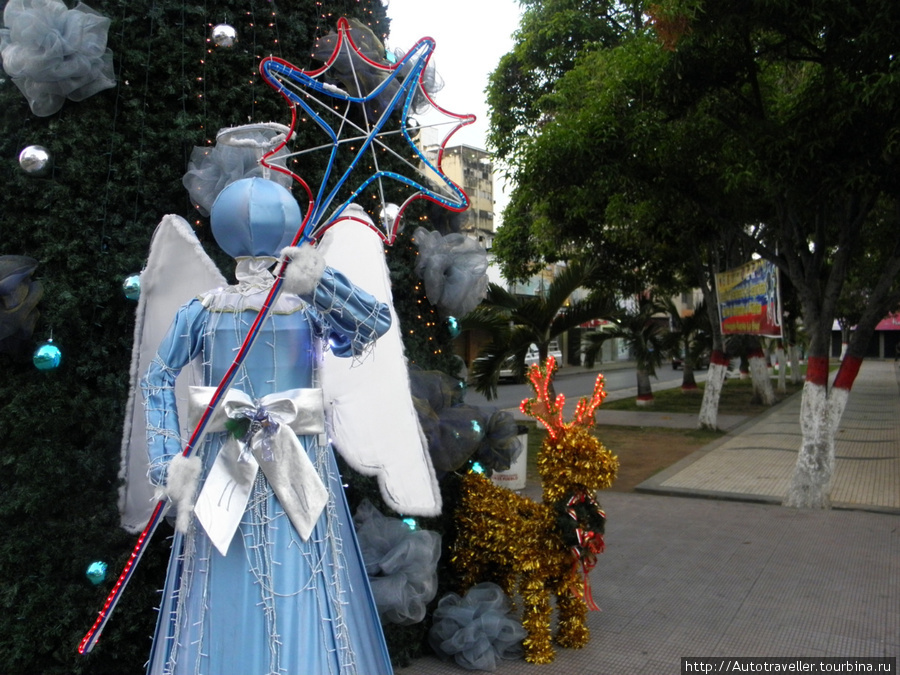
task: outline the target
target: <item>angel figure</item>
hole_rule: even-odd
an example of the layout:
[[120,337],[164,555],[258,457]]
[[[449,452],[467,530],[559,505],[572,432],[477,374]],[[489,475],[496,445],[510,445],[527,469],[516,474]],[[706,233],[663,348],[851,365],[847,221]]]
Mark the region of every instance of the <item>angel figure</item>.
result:
[[[391,309],[327,264],[313,245],[284,249],[290,259],[283,287],[254,345],[208,425],[206,436],[190,459],[183,458],[175,381],[179,372],[192,362],[198,365],[202,386],[190,388],[189,415],[201,413],[231,363],[274,281],[271,269],[299,219],[299,207],[284,187],[256,177],[232,184],[219,195],[212,209],[212,230],[219,245],[237,261],[236,283],[200,294],[179,309],[141,384],[147,421],[150,476],[178,507],[175,537],[148,669],[149,674],[239,673],[243,675],[345,673],[385,675],[393,672],[326,428],[325,410],[331,403],[323,392],[319,366],[324,352],[349,364],[365,359],[391,325]],[[357,208],[355,220],[366,215]]]

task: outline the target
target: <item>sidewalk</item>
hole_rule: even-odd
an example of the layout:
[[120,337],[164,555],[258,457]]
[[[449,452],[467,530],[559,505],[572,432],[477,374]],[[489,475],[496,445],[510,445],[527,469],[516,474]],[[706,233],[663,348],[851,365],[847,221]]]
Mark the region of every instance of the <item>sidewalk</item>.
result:
[[[693,454],[638,486],[637,491],[775,503],[780,503],[787,490],[801,441],[799,422],[801,395],[796,394],[761,416],[753,418],[723,438]],[[831,496],[835,508],[865,509],[900,514],[900,390],[898,386],[898,372],[893,362],[865,361],[851,392],[836,438],[836,463]]]
[[[832,497],[839,508],[823,511],[789,509],[779,506],[799,445],[799,394],[783,402],[770,412],[741,424],[721,439],[641,485],[644,494],[606,493],[600,495],[608,517],[605,551],[592,574],[593,596],[603,611],[590,613],[591,642],[582,650],[558,649],[554,664],[534,665],[519,661],[503,662],[496,672],[502,675],[624,675],[680,673],[680,657],[719,656],[851,657],[900,655],[900,388],[893,362],[865,362],[850,397],[838,435],[837,466]],[[460,675],[465,669],[429,655],[396,672],[400,675]],[[657,417],[656,421],[667,426],[674,422]]]

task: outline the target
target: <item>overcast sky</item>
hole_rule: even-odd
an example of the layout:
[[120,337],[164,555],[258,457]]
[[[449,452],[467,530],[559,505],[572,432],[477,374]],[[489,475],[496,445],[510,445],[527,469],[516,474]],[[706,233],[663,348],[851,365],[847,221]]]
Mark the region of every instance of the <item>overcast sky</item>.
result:
[[386,45],[392,50],[399,47],[406,51],[419,39],[426,36],[434,38],[436,46],[432,59],[446,86],[434,96],[437,104],[454,113],[474,113],[477,118],[475,123],[462,129],[452,137],[450,144],[462,143],[484,148],[487,128],[487,114],[484,91],[490,74],[503,54],[512,48],[512,34],[518,26],[520,7],[516,0],[384,0],[392,28]]
[[[487,114],[484,91],[490,75],[503,55],[512,49],[512,33],[517,29],[521,9],[517,0],[387,0],[383,0],[391,23],[391,31],[386,45],[392,52],[396,47],[407,51],[421,37],[432,37],[436,44],[432,61],[444,82],[444,88],[434,96],[435,102],[449,111],[460,114],[473,113],[477,119],[474,123],[459,130],[449,141],[449,145],[465,144],[481,148],[486,148]],[[503,186],[495,179],[495,211],[498,225],[501,211],[506,202]]]

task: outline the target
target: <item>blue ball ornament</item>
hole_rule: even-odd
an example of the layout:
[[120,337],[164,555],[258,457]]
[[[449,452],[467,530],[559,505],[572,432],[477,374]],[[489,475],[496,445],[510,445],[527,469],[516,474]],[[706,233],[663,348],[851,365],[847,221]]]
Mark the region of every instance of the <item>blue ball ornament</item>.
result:
[[39,347],[36,351],[33,357],[33,362],[36,368],[40,370],[51,370],[56,368],[60,365],[61,357],[61,352],[57,346],[52,344],[52,340],[49,340]]
[[224,188],[217,197],[210,210],[211,229],[218,244],[226,253],[235,258],[249,256],[278,256],[282,248],[289,245],[302,220],[300,207],[288,189],[273,181],[256,177],[235,181]]
[[134,274],[129,276],[124,280],[122,288],[126,298],[130,300],[138,300],[140,296],[141,285],[140,284],[140,274]]
[[86,572],[87,577],[95,586],[101,583],[106,579],[107,565],[105,562],[100,561],[96,561],[90,564]]

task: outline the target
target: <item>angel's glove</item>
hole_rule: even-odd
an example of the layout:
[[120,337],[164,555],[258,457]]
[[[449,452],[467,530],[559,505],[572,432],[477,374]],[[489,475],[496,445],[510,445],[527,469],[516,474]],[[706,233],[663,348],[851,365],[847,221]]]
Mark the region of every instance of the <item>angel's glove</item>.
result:
[[177,508],[176,531],[186,533],[194,507],[199,479],[202,468],[202,463],[200,457],[196,455],[185,457],[181,453],[170,457],[166,467],[166,479],[165,484],[158,487],[157,497],[166,496]]
[[325,269],[325,261],[321,254],[312,245],[308,243],[298,247],[287,247],[282,250],[282,256],[288,258],[289,262],[284,274],[283,290],[288,293],[295,294],[305,299],[311,298]]

